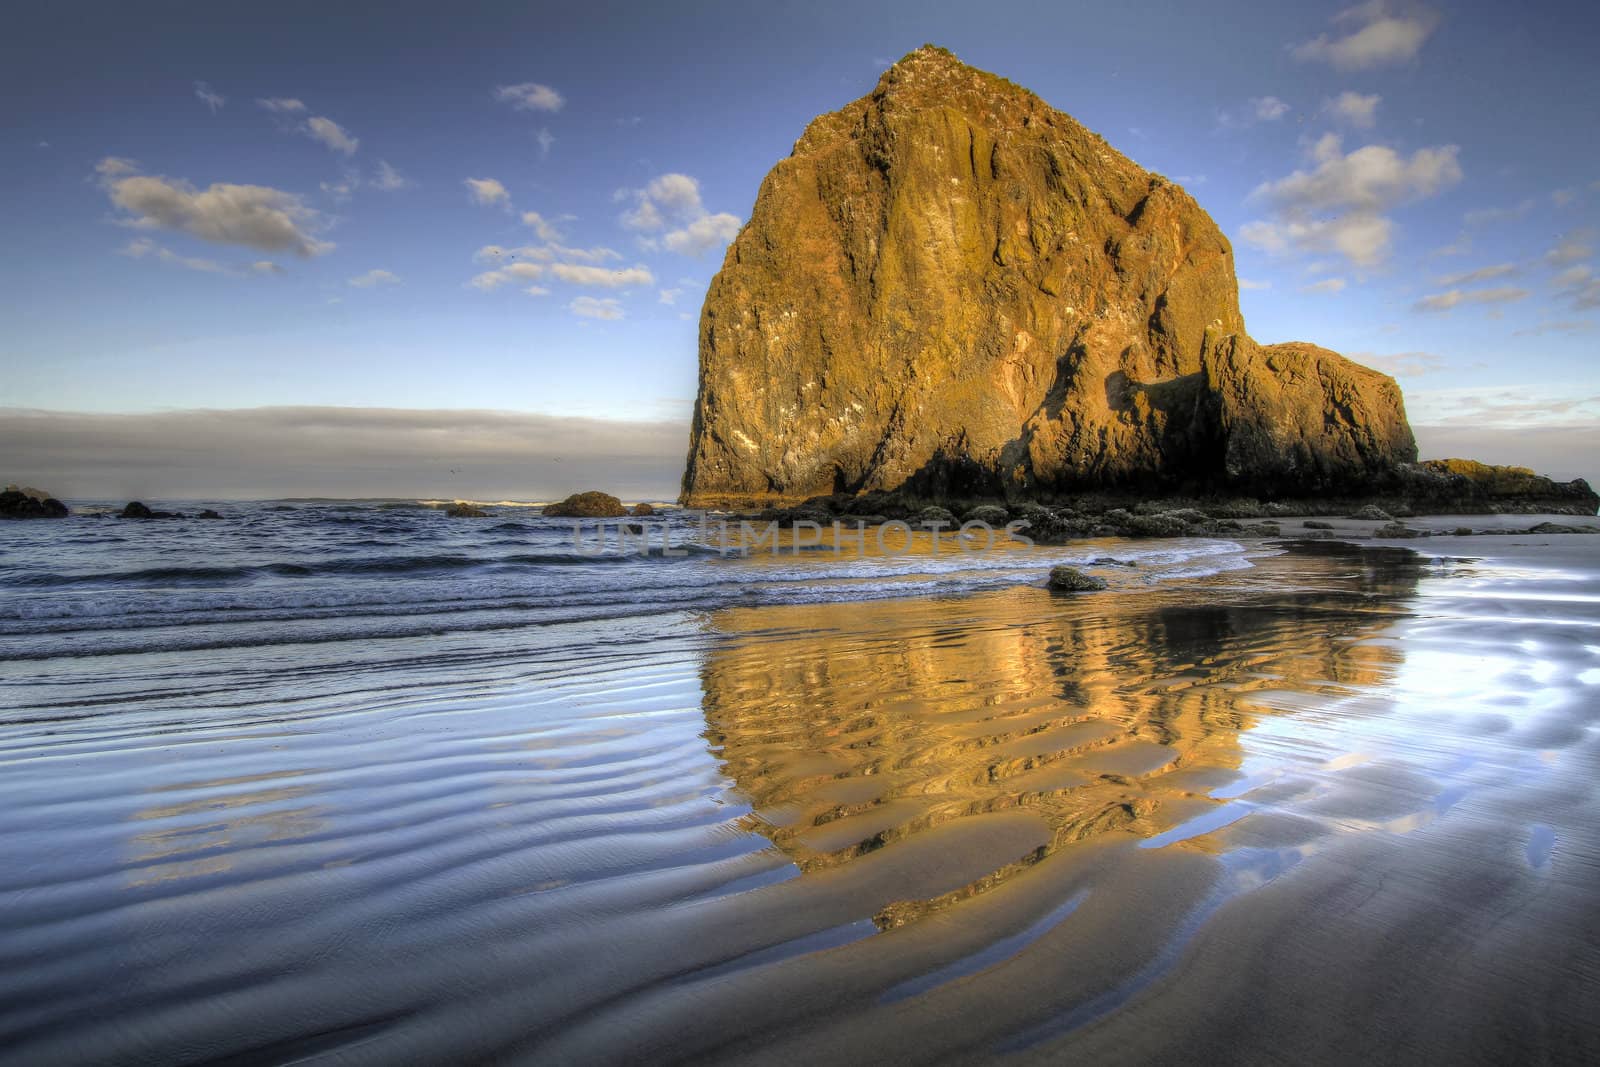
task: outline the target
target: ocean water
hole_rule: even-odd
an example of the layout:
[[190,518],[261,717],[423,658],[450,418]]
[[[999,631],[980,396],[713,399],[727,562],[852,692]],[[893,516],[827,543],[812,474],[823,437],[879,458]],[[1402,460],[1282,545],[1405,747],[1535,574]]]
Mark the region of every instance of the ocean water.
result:
[[[1294,1062],[1584,1060],[1600,1055],[1600,895],[1600,583],[1590,537],[1456,539],[1431,551],[1325,544],[1142,541],[936,554],[925,537],[906,555],[790,553],[587,556],[571,525],[507,507],[486,521],[366,502],[226,505],[224,521],[0,523],[0,1064],[248,1063],[1035,1062],[1237,1058]],[[1113,585],[1106,594],[1062,597],[1040,587],[1053,562],[1085,563]],[[696,527],[678,517],[671,544],[690,543]]]

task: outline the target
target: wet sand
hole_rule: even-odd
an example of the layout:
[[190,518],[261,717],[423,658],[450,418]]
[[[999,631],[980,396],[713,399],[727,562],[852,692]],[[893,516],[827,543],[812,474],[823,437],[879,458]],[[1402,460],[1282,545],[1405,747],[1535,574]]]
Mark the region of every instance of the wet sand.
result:
[[286,712],[269,688],[201,725],[161,700],[65,730],[31,722],[0,737],[7,864],[0,890],[0,1062],[287,1062],[321,1055],[336,1063],[917,1062],[1596,1062],[1600,1039],[1600,536],[1442,537],[1404,547],[1314,542],[1256,558],[1252,569],[1074,597],[1025,586],[958,597],[741,608],[486,640],[442,637],[417,647],[401,684],[352,697],[321,689]]

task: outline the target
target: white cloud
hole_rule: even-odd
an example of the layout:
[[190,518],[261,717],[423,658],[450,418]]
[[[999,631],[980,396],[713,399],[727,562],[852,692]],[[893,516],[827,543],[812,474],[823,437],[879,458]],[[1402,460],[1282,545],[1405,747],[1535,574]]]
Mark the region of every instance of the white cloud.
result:
[[1467,291],[1452,289],[1442,293],[1425,296],[1413,305],[1415,311],[1444,312],[1466,303],[1481,304],[1495,304],[1519,301],[1530,295],[1528,290],[1515,287],[1501,287],[1490,289]]
[[1402,203],[1431,196],[1462,180],[1457,145],[1420,148],[1408,158],[1386,146],[1369,145],[1344,154],[1340,137],[1327,133],[1310,148],[1313,169],[1297,170],[1280,180],[1259,185],[1250,196],[1271,206],[1278,218],[1274,221],[1253,221],[1240,229],[1243,239],[1268,251],[1338,251],[1357,266],[1371,267],[1386,257],[1393,225],[1383,212]]
[[1592,268],[1587,265],[1575,265],[1554,276],[1553,283],[1558,292],[1568,300],[1575,311],[1586,311],[1600,308],[1600,278],[1595,277]]
[[416,184],[402,175],[386,161],[380,160],[372,184],[381,191],[396,191],[412,187]]
[[641,197],[635,207],[623,213],[619,220],[626,228],[642,231],[658,230],[666,223],[657,207],[651,200]]
[[528,211],[523,213],[521,217],[524,224],[533,228],[540,239],[547,242],[558,242],[562,236],[556,228],[538,212]]
[[1551,192],[1550,197],[1552,204],[1557,207],[1566,207],[1573,203],[1577,197],[1577,190],[1569,188],[1567,189],[1558,189]]
[[681,294],[683,290],[680,288],[661,289],[658,296],[660,304],[668,305],[674,305]]
[[1376,369],[1395,377],[1418,377],[1446,369],[1447,363],[1442,357],[1426,352],[1412,351],[1392,354],[1381,354],[1370,352],[1351,353],[1348,358],[1356,362]]
[[625,316],[618,300],[614,298],[596,298],[585,296],[580,296],[570,301],[569,308],[577,316],[606,320],[617,320]]
[[1514,264],[1508,263],[1482,267],[1473,270],[1439,277],[1435,279],[1435,284],[1447,288],[1505,277],[1516,274],[1518,269]]
[[468,283],[483,291],[491,291],[514,281],[531,281],[543,278],[547,268],[542,264],[526,262],[512,262],[492,270],[478,274]]
[[1524,200],[1511,208],[1496,208],[1478,209],[1466,212],[1463,217],[1464,224],[1471,227],[1479,227],[1499,222],[1514,221],[1525,217],[1535,206],[1535,202],[1532,198]]
[[1289,210],[1382,210],[1404,201],[1431,196],[1460,181],[1462,174],[1457,158],[1460,148],[1450,145],[1418,149],[1409,159],[1384,145],[1369,145],[1344,154],[1340,137],[1327,133],[1312,146],[1313,171],[1297,170],[1285,178],[1259,186],[1253,194]]
[[653,179],[646,188],[645,192],[649,198],[670,214],[679,217],[694,217],[704,212],[698,181],[690,176],[679,173],[669,173]]
[[1552,284],[1559,289],[1568,289],[1586,284],[1593,276],[1592,268],[1587,265],[1581,264],[1569,268],[1556,275],[1552,280]]
[[1252,98],[1250,102],[1256,119],[1263,121],[1277,121],[1290,111],[1290,105],[1275,96],[1267,96],[1259,98]]
[[1301,287],[1300,291],[1306,293],[1337,293],[1342,291],[1348,286],[1344,278],[1329,278]]
[[166,264],[177,266],[194,271],[226,275],[235,273],[232,269],[213,260],[194,257],[184,257],[146,238],[135,239],[119,250],[117,254],[137,259],[151,258]]
[[1326,62],[1340,70],[1359,70],[1406,62],[1416,57],[1425,42],[1437,27],[1440,18],[1434,11],[1417,5],[1391,3],[1386,0],[1371,0],[1338,13],[1332,21],[1340,28],[1336,36],[1323,34],[1292,48],[1293,57],[1302,61]]
[[549,269],[551,275],[560,280],[577,285],[608,288],[619,288],[642,285],[653,285],[656,280],[648,268],[640,264],[630,268],[612,269],[594,266],[563,263],[555,263]]
[[194,94],[209,110],[213,115],[225,104],[226,98],[212,90],[206,82],[196,81],[194,85]]
[[340,202],[348,201],[355,191],[363,184],[358,171],[346,167],[343,177],[337,182],[324,181],[320,183],[320,188],[323,193]]
[[262,274],[276,275],[284,273],[284,269],[279,265],[271,261],[263,260],[252,263],[250,268],[253,273]]
[[292,194],[271,187],[215,183],[202,192],[185,181],[134,174],[109,180],[104,187],[113,204],[128,215],[125,224],[146,229],[164,228],[217,243],[239,245],[265,251],[289,251],[303,258],[330,251],[334,246],[313,236],[322,225],[321,216]]
[[698,255],[710,249],[723,247],[736,237],[742,225],[739,217],[726,213],[719,213],[697,219],[684,228],[667,233],[661,240],[669,250],[683,254]]
[[348,284],[353,287],[368,289],[384,286],[400,284],[401,280],[397,274],[385,269],[374,269],[362,274],[348,279]]
[[1586,229],[1579,229],[1564,235],[1560,242],[1549,250],[1544,257],[1546,262],[1553,267],[1564,267],[1590,258],[1594,251],[1592,244],[1593,232]]
[[1337,97],[1327,101],[1325,109],[1338,119],[1356,128],[1369,129],[1375,125],[1377,108],[1381,102],[1381,96],[1377,94],[1362,94],[1351,91],[1344,91]]
[[497,87],[494,95],[497,100],[510,103],[517,110],[556,112],[564,106],[565,99],[559,92],[548,86],[537,83],[529,82]]
[[1360,267],[1375,265],[1385,257],[1391,240],[1392,226],[1388,218],[1366,214],[1354,214],[1334,219],[1277,222],[1255,221],[1241,227],[1240,236],[1247,242],[1272,253],[1295,252],[1338,252]]
[[524,290],[528,295],[537,296],[549,295],[551,291],[547,288],[538,285],[528,287]]
[[535,135],[535,139],[540,149],[541,157],[547,157],[556,139],[547,128],[540,128]]
[[257,98],[256,102],[259,107],[272,113],[300,113],[306,111],[306,106],[301,100],[293,98]]
[[340,152],[348,156],[354,154],[359,146],[359,140],[349,135],[347,131],[332,120],[322,116],[313,116],[307,120],[305,128],[306,133],[332,150]]
[[1271,281],[1258,281],[1242,278],[1237,279],[1239,289],[1244,291],[1257,290],[1266,290],[1271,289],[1272,285]]
[[492,178],[479,179],[467,178],[464,182],[474,203],[483,206],[499,206],[507,210],[511,208],[509,192],[501,182]]
[[1482,426],[1529,430],[1540,426],[1585,423],[1592,427],[1600,424],[1600,393],[1593,384],[1578,381],[1544,384],[1514,384],[1491,387],[1467,387],[1418,391],[1407,395],[1407,407],[1413,411],[1412,422],[1435,425]]
[[581,248],[567,247],[552,243],[539,246],[525,246],[510,248],[497,245],[488,245],[481,248],[474,254],[474,259],[481,262],[498,263],[508,260],[524,259],[548,263],[559,259],[571,262],[601,263],[610,260],[618,260],[622,258],[620,253],[607,247]]
[[95,172],[103,178],[108,179],[138,172],[139,165],[136,161],[121,157],[108,156],[101,159],[95,166]]
[[[680,254],[698,255],[709,249],[726,244],[738,234],[741,224],[739,217],[727,213],[709,214],[703,203],[698,180],[678,172],[655,177],[644,189],[618,191],[613,199],[634,201],[634,205],[620,216],[621,223],[627,228],[643,232],[660,231],[675,223],[677,227],[662,235],[658,244]],[[658,247],[655,239],[645,239],[640,242],[650,248]]]

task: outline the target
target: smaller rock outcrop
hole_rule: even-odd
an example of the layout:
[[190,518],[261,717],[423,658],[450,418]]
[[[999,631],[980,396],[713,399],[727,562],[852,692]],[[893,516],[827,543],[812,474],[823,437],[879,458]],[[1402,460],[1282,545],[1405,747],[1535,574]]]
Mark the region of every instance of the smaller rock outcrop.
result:
[[631,514],[636,517],[648,517],[655,515],[655,510],[652,505],[646,502],[640,502],[631,509]]
[[140,501],[132,501],[127,504],[117,517],[125,519],[180,519],[185,517],[182,513],[151,509]]
[[628,511],[617,497],[600,491],[588,491],[574,494],[560,502],[546,506],[543,510],[544,517],[593,518],[613,518],[627,515]]
[[0,494],[0,519],[64,518],[70,514],[69,509],[60,501],[45,491],[34,488],[9,485]]
[[1103,590],[1107,588],[1107,583],[1101,579],[1083,572],[1071,566],[1057,565],[1051,569],[1047,585],[1051,590],[1066,592],[1082,592]]
[[489,513],[465,503],[458,502],[446,510],[447,517],[454,518],[489,518]]
[[221,514],[212,509],[205,509],[199,513],[196,517],[202,520],[219,520],[223,518]]

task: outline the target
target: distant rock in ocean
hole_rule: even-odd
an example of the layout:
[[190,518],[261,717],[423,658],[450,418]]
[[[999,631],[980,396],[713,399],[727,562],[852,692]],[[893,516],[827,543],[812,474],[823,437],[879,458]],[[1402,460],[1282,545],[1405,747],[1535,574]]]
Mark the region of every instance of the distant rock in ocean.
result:
[[60,501],[47,492],[36,488],[8,485],[0,494],[0,519],[64,518],[70,515],[69,509]]
[[1309,344],[1258,345],[1245,333],[1230,242],[1181,187],[1132,163],[1093,132],[1020,87],[927,45],[892,65],[869,95],[814,121],[764,180],[751,215],[708,290],[700,322],[700,376],[682,499],[689,506],[773,506],[820,496],[886,491],[933,499],[1038,499],[1096,490],[1246,494],[1260,497],[1426,492],[1446,488],[1442,475],[1416,466],[1417,452],[1398,385],[1386,375]]
[[133,501],[128,503],[118,515],[119,518],[128,519],[180,519],[186,517],[181,513],[158,510],[153,510],[141,502]]
[[628,514],[628,509],[623,506],[619,498],[599,491],[589,491],[571,495],[561,502],[543,507],[542,514],[547,517],[606,518],[620,517]]
[[445,511],[448,518],[485,518],[490,517],[488,512],[466,503],[456,502]]

